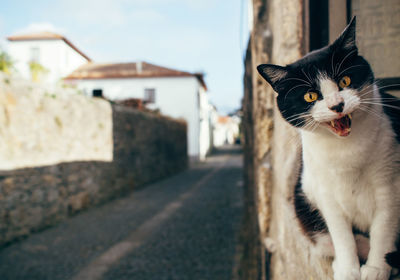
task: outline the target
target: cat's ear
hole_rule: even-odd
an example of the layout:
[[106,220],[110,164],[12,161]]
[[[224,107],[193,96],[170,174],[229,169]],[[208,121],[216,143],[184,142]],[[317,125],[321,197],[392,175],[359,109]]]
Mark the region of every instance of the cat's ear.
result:
[[258,71],[263,78],[275,89],[278,82],[287,76],[288,72],[286,68],[281,66],[270,64],[262,64],[257,67]]
[[354,16],[350,22],[338,38],[337,38],[333,44],[333,46],[337,47],[348,51],[351,50],[357,49],[356,42],[356,17]]

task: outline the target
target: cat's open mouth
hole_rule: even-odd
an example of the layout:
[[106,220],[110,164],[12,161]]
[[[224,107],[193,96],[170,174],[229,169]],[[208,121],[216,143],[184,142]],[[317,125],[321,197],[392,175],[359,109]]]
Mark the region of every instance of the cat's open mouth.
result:
[[348,114],[341,118],[333,120],[327,123],[328,127],[336,134],[343,137],[349,135],[351,131],[351,118],[352,120],[351,114]]

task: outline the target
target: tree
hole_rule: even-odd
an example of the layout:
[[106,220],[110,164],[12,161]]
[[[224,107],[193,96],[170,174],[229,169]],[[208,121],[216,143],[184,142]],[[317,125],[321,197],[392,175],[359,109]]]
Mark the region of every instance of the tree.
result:
[[31,61],[30,63],[29,61],[29,66],[31,74],[32,80],[34,82],[39,82],[43,76],[49,72],[50,71],[39,63],[35,61]]
[[4,51],[0,50],[0,71],[9,74],[11,70],[13,67],[13,62],[10,56]]

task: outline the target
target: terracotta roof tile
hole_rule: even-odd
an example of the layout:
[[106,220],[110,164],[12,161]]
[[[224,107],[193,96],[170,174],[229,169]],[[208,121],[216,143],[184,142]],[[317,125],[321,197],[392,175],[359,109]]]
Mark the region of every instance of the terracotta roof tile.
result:
[[218,123],[225,124],[229,122],[230,122],[231,118],[227,116],[219,116],[218,119]]
[[66,38],[63,36],[55,33],[44,31],[42,32],[31,33],[27,34],[15,35],[7,37],[8,41],[21,41],[42,40],[62,40],[67,44],[73,49],[81,55],[87,60],[88,60],[90,63],[91,59],[81,51]]
[[102,79],[125,78],[137,78],[160,77],[188,77],[192,76],[197,78],[204,88],[207,89],[206,85],[204,81],[203,74],[194,74],[187,72],[167,68],[144,62],[130,63],[108,63],[110,64],[95,63],[91,62],[78,68],[64,79],[66,80],[85,79]]

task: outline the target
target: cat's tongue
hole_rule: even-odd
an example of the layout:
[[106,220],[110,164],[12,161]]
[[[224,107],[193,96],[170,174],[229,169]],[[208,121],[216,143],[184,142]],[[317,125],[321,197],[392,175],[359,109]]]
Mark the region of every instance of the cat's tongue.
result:
[[351,116],[349,115],[347,115],[343,117],[342,118],[333,120],[329,123],[331,128],[333,132],[340,136],[347,136],[350,134],[351,130]]

